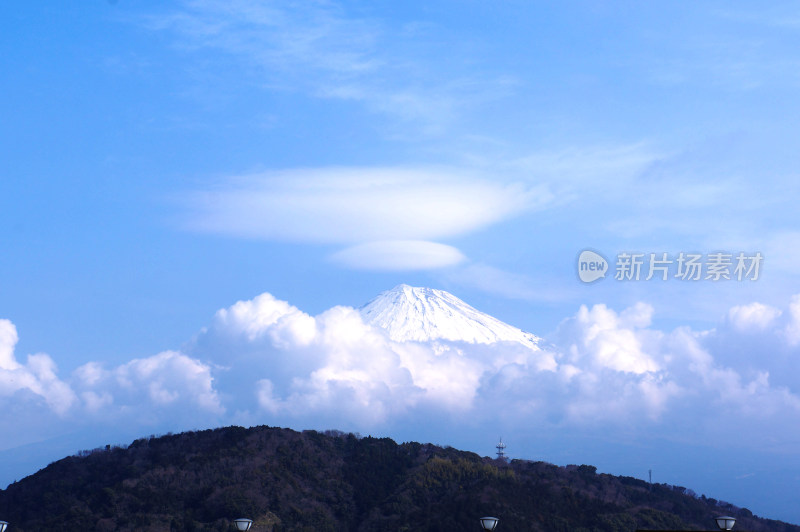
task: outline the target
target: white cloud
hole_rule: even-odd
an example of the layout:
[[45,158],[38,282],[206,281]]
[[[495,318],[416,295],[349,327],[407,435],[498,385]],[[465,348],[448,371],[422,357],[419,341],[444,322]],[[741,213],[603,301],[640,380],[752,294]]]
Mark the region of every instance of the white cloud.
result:
[[[237,321],[219,320],[196,340],[194,355],[212,359],[226,353],[251,330],[259,330],[258,334],[247,337],[252,345],[239,349],[248,354],[237,359],[235,363],[246,367],[246,373],[231,367],[232,378],[252,389],[259,408],[273,415],[303,416],[320,415],[355,418],[370,424],[386,423],[394,418],[427,409],[449,412],[463,412],[472,407],[478,399],[483,377],[513,365],[531,372],[554,369],[555,363],[551,355],[518,346],[478,346],[442,341],[430,345],[416,342],[403,343],[391,340],[386,332],[364,323],[359,312],[349,307],[335,307],[313,318],[292,309],[265,293],[250,302],[240,302],[216,316],[230,316],[235,308]],[[292,327],[294,322],[310,320],[315,324],[306,329],[314,332],[314,336],[278,342],[272,333],[275,327]],[[281,310],[280,318],[263,319],[263,301]]]
[[139,411],[145,416],[153,417],[155,411],[168,406],[177,406],[184,415],[192,411],[221,414],[224,410],[213,384],[211,367],[178,352],[168,351],[149,357],[136,359],[108,371],[99,363],[89,362],[76,369],[70,379],[63,380],[58,377],[56,364],[49,355],[39,353],[28,356],[26,364],[19,364],[14,355],[14,348],[18,339],[15,326],[9,320],[0,320],[0,397],[16,403],[40,400],[46,409],[56,414],[63,421],[76,420],[84,413],[92,414],[97,419],[120,421],[124,412]]
[[185,10],[148,19],[149,25],[154,30],[174,29],[189,39],[193,46],[221,49],[263,66],[280,69],[284,73],[305,70],[351,77],[374,69],[380,65],[368,57],[375,39],[377,28],[365,20],[346,19],[334,5],[308,4],[305,10],[284,9],[277,3],[240,2],[236,1],[219,2],[206,0],[187,3]]
[[[318,98],[337,99],[360,103],[368,110],[394,119],[398,126],[412,123],[414,137],[440,135],[468,107],[487,100],[495,100],[507,94],[515,82],[507,76],[480,70],[476,62],[471,61],[467,70],[459,63],[433,64],[430,60],[432,49],[441,47],[441,28],[426,24],[408,24],[400,28],[393,28],[384,21],[349,15],[345,7],[332,2],[296,4],[205,0],[187,3],[174,13],[148,18],[147,25],[150,29],[173,32],[180,47],[190,53],[201,48],[205,53],[203,66],[213,63],[215,55],[208,51],[220,51],[226,67],[242,65],[237,82],[254,78],[257,85],[276,90],[297,92]],[[454,53],[450,42],[446,53]]]
[[658,371],[660,366],[653,357],[643,349],[643,337],[647,333],[639,330],[649,325],[653,309],[649,305],[639,304],[626,310],[619,314],[601,304],[589,309],[582,305],[575,317],[562,324],[562,334],[568,338],[568,348],[569,358],[573,363],[586,362],[598,367],[637,374]]
[[745,305],[736,306],[730,309],[727,316],[730,323],[738,330],[743,332],[756,330],[757,331],[764,330],[770,326],[782,313],[779,309],[759,303],[755,302]]
[[[390,409],[402,410],[409,401],[413,401],[413,394],[401,393],[400,388],[407,392],[411,382],[407,370],[402,368],[400,360],[385,337],[364,323],[356,310],[345,307],[335,307],[315,317],[317,334],[311,343],[311,349],[316,352],[317,365],[313,367],[295,367],[289,359],[275,359],[276,364],[290,364],[294,370],[301,370],[292,375],[291,387],[282,401],[285,408],[293,412],[312,410],[327,411],[344,408],[350,411],[357,410],[363,415],[374,420],[383,418]],[[284,345],[288,352],[300,346]]]
[[27,366],[35,380],[30,389],[45,398],[49,406],[57,413],[62,414],[69,410],[76,398],[74,393],[68,384],[60,380],[56,375],[57,369],[55,362],[46,354],[36,354],[28,356],[28,361]]
[[16,360],[14,354],[14,350],[18,340],[18,336],[16,328],[9,320],[3,319],[0,322],[0,369],[11,370],[16,369],[21,366]]
[[23,365],[17,361],[14,352],[18,337],[16,328],[10,320],[0,319],[0,398],[7,397],[13,399],[23,397],[27,393],[43,400],[50,409],[60,415],[66,413],[76,401],[76,397],[69,385],[59,379],[56,374],[57,369],[53,360],[47,354],[34,354],[28,356],[27,363]]
[[388,240],[426,240],[459,235],[499,222],[523,211],[545,204],[550,198],[545,194],[518,184],[500,184],[446,170],[418,168],[320,168],[269,173],[228,180],[215,189],[193,194],[190,199],[191,212],[188,227],[197,230],[253,238],[288,241],[352,244]]
[[[153,379],[169,359],[180,357],[184,368],[194,368],[210,411],[223,409],[251,422],[318,423],[322,420],[333,426],[381,427],[399,420],[439,414],[489,420],[499,408],[509,418],[548,420],[577,427],[639,423],[652,429],[668,421],[684,428],[714,418],[708,430],[732,416],[800,416],[800,400],[790,385],[770,383],[768,359],[763,370],[753,372],[727,365],[729,346],[739,343],[739,328],[695,332],[685,327],[667,333],[652,327],[654,308],[641,302],[618,312],[604,305],[581,306],[574,316],[564,321],[545,349],[536,351],[504,344],[480,345],[443,341],[431,343],[393,341],[385,331],[366,325],[356,309],[337,306],[313,317],[267,293],[218,311],[210,327],[203,330],[185,350],[186,355],[169,352],[122,366],[105,376],[97,366],[87,365],[79,372],[93,396],[81,395],[84,401],[105,409],[119,397],[99,384],[112,377],[144,394],[154,407],[171,405],[185,387],[170,385],[171,379]],[[730,323],[764,326],[759,334],[783,335],[776,310],[751,304],[730,309]],[[214,361],[218,366],[197,363],[197,359]]]
[[309,348],[316,352],[317,365],[313,367],[296,365],[291,354],[299,345],[282,345],[282,356],[273,356],[272,367],[281,366],[279,373],[289,373],[290,385],[282,397],[275,389],[269,368],[256,385],[260,407],[272,412],[286,412],[293,415],[319,414],[356,416],[370,424],[385,421],[390,414],[402,412],[420,398],[413,377],[404,365],[400,355],[385,335],[363,323],[359,313],[352,308],[335,307],[315,317],[317,333]]
[[425,241],[413,240],[392,240],[367,243],[349,247],[330,256],[333,261],[354,269],[389,271],[402,271],[440,268],[457,264],[467,259],[458,249],[448,245]]
[[[210,325],[180,351],[166,351],[107,369],[94,361],[77,368],[68,381],[59,380],[51,357],[33,354],[23,366],[12,356],[17,332],[8,320],[0,321],[0,396],[11,400],[27,397],[39,398],[38,407],[66,418],[82,417],[81,423],[121,423],[144,427],[162,423],[218,420],[220,424],[245,419],[252,423],[304,424],[369,428],[385,427],[401,420],[420,420],[435,416],[479,422],[544,423],[581,428],[606,426],[649,431],[693,431],[702,442],[732,421],[757,423],[768,431],[800,421],[800,381],[796,380],[798,360],[795,339],[785,331],[800,315],[800,295],[792,299],[786,321],[777,309],[753,303],[732,308],[721,328],[698,332],[685,327],[666,332],[653,327],[654,308],[642,302],[618,311],[601,304],[580,307],[537,352],[520,345],[438,341],[430,343],[393,341],[384,330],[365,324],[357,309],[336,306],[313,317],[267,293],[218,311]],[[753,359],[750,366],[744,366],[728,354],[740,344],[743,335],[772,336],[783,346],[782,357]],[[741,438],[755,446],[762,440],[759,432]]]
[[[800,397],[787,386],[771,384],[769,366],[778,367],[773,360],[755,357],[759,353],[751,353],[751,364],[762,364],[762,370],[739,370],[726,364],[729,352],[736,349],[741,342],[739,331],[722,329],[699,332],[694,332],[687,328],[680,328],[665,337],[661,348],[671,353],[669,372],[682,384],[685,390],[696,397],[694,404],[706,403],[708,409],[703,414],[709,428],[724,425],[726,419],[732,423],[735,419],[748,418],[753,424],[769,419],[776,429],[785,421],[800,415]],[[800,381],[792,383],[796,390],[800,388]],[[772,335],[780,335],[780,330],[772,330]],[[753,439],[758,440],[759,435],[749,434]]]
[[[769,367],[780,368],[782,364],[795,364],[796,356],[771,358],[759,357],[764,349],[750,351],[746,364],[730,354],[742,345],[742,332],[758,332],[760,345],[765,345],[765,333],[772,338],[774,348],[791,349],[790,341],[784,341],[784,326],[779,322],[780,310],[758,304],[741,305],[728,312],[727,321],[735,326],[697,332],[683,326],[668,333],[650,327],[654,308],[640,303],[618,313],[603,305],[582,306],[575,317],[564,321],[553,339],[555,350],[561,354],[559,373],[564,376],[565,412],[572,422],[582,425],[593,422],[618,423],[636,417],[654,422],[669,419],[673,427],[682,426],[695,431],[698,438],[713,438],[713,431],[722,429],[725,425],[747,419],[752,423],[782,427],[786,419],[800,419],[800,381],[792,377],[784,378],[782,384],[771,384]],[[744,437],[753,445],[765,441],[756,433]],[[784,373],[784,377],[796,374],[796,369]],[[701,425],[703,430],[691,429]],[[793,297],[792,305],[799,300]]]
[[214,328],[232,334],[244,334],[251,342],[263,334],[269,334],[273,341],[279,346],[288,345],[295,346],[308,344],[316,334],[314,319],[300,311],[286,302],[278,300],[268,293],[264,293],[249,301],[240,301],[226,309],[220,309],[216,314],[214,320]]
[[285,408],[285,403],[279,398],[275,397],[273,383],[268,379],[259,379],[256,384],[256,392],[259,406],[263,409],[272,414],[278,414],[281,410]]
[[138,385],[147,389],[150,399],[157,404],[167,404],[175,402],[179,399],[188,399],[187,402],[214,413],[219,413],[223,411],[216,392],[213,388],[210,367],[178,352],[167,351],[148,358],[134,360],[116,369],[114,373],[117,382],[122,386]]
[[800,342],[800,295],[796,295],[792,297],[789,307],[789,313],[788,315],[789,321],[785,328],[785,335],[790,345],[797,346]]
[[111,406],[114,400],[112,394],[106,391],[102,392],[86,391],[79,394],[88,412],[92,414],[95,414]]
[[133,360],[111,370],[104,370],[98,363],[88,363],[76,369],[74,384],[81,394],[89,411],[102,414],[105,408],[113,408],[112,412],[139,410],[145,415],[153,415],[165,408],[179,408],[183,414],[193,411],[221,414],[225,411],[214,388],[211,367],[176,351],[166,351],[153,356]]

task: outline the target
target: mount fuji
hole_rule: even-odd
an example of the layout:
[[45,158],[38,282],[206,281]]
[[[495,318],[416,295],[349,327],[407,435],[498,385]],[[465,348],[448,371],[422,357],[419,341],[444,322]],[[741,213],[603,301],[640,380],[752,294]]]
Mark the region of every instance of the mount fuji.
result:
[[536,351],[540,349],[538,345],[540,338],[503,322],[474,308],[446,291],[422,287],[413,287],[403,284],[383,292],[358,310],[366,323],[385,329],[392,340],[400,342],[410,341],[425,342],[439,340],[458,341],[476,344],[492,344],[500,342],[515,342]]

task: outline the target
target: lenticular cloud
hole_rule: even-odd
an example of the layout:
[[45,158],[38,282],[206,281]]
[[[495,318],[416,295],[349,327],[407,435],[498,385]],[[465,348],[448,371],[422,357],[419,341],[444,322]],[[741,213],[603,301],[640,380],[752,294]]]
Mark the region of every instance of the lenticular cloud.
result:
[[[505,185],[470,175],[461,170],[445,170],[434,168],[320,168],[269,173],[228,179],[221,188],[190,194],[188,205],[191,211],[187,225],[194,230],[270,240],[356,244],[381,241],[429,240],[458,235],[491,225],[547,202],[550,198],[519,183]],[[350,250],[343,259],[351,260],[359,252]]]

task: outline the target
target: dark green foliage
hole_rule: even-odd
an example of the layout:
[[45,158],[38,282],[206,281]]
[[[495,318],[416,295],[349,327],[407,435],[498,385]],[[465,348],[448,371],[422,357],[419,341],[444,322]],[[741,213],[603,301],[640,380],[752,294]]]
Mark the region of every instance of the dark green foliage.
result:
[[288,429],[227,427],[222,429],[138,439],[127,448],[108,447],[65,458],[0,492],[0,516],[12,523],[14,532],[71,531],[230,531],[233,518],[245,516],[255,520],[254,531],[293,532],[431,532],[480,529],[476,519],[489,513],[501,519],[500,531],[631,532],[637,528],[699,530],[713,528],[712,518],[721,511],[738,516],[737,528],[751,531],[800,532],[800,527],[754,517],[750,511],[708,498],[698,498],[687,488],[647,483],[638,479],[600,474],[590,465],[559,467],[544,462],[514,461],[507,463],[452,449],[416,443],[397,444],[390,439],[364,438],[336,431],[299,433]]

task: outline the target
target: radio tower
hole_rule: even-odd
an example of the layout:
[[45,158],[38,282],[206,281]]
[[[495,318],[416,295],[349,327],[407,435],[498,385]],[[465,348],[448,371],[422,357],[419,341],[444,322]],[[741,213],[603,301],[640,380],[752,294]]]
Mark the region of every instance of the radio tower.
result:
[[501,437],[499,442],[496,446],[497,450],[497,459],[505,460],[506,456],[504,451],[506,447],[506,445],[502,442],[502,438]]

